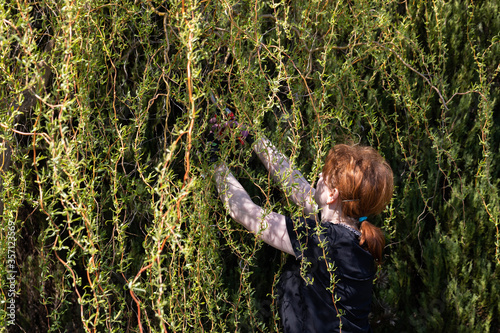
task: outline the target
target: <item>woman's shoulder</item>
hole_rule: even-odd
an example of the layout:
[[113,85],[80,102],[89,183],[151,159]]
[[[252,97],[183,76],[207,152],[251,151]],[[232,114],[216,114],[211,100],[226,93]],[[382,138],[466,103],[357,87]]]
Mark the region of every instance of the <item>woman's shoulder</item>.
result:
[[294,224],[295,228],[305,228],[314,230],[318,230],[323,231],[320,233],[333,233],[353,237],[357,239],[361,238],[361,232],[355,228],[351,226],[344,223],[335,223],[327,221],[321,221],[319,216],[310,218],[312,217],[307,218],[303,217],[290,218],[290,223]]
[[353,227],[343,223],[335,223],[327,222],[324,224],[329,224],[326,227],[333,230],[337,233],[353,236],[358,239],[361,237],[361,232]]
[[326,238],[331,242],[336,243],[340,241],[342,243],[346,242],[358,244],[361,236],[361,232],[350,226],[345,224],[328,222],[329,221],[320,222],[320,218],[288,217],[286,219],[288,233],[292,235],[291,237],[301,238],[304,236],[308,238],[318,239],[319,242]]

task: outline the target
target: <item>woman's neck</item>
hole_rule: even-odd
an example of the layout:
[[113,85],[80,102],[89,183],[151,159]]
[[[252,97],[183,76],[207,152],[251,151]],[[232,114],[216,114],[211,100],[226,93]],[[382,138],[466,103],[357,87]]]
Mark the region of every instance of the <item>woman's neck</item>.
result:
[[332,209],[329,207],[324,207],[321,211],[321,222],[327,222],[337,224],[344,224],[349,226],[355,229],[356,230],[358,230],[358,224],[356,219],[354,218],[343,215],[341,210],[336,209]]

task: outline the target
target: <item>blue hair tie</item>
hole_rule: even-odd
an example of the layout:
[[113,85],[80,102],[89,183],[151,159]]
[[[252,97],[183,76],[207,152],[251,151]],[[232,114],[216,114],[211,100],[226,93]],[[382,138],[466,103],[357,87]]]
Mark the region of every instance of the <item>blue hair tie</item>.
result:
[[365,216],[361,217],[357,220],[360,222],[364,222],[363,221],[367,220],[367,217]]

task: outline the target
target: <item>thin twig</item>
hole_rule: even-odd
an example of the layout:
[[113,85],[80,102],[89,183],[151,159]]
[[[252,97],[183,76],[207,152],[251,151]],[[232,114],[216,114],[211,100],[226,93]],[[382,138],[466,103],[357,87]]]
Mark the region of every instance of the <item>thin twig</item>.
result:
[[377,42],[372,43],[390,52],[396,56],[396,58],[402,62],[404,66],[408,68],[415,73],[421,77],[430,85],[432,89],[436,91],[438,95],[442,102],[445,109],[448,110],[447,104],[442,95],[439,89],[433,85],[429,79],[424,75],[418,71],[405,61],[396,51]]
[[0,123],[0,127],[2,127],[15,133],[18,134],[26,136],[34,136],[39,135],[43,137],[45,141],[49,144],[51,143],[51,140],[49,136],[45,133],[34,133],[24,132],[11,128],[8,126],[4,124]]

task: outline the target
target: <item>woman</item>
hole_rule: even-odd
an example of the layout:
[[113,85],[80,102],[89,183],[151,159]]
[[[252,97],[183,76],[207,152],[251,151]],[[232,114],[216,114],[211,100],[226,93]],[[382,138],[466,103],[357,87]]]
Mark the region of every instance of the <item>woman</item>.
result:
[[373,148],[354,145],[338,145],[330,150],[315,189],[311,187],[299,171],[293,170],[288,160],[267,139],[263,138],[254,143],[253,148],[272,176],[282,187],[285,193],[294,203],[303,208],[304,217],[293,219],[274,212],[269,212],[252,202],[248,194],[223,163],[215,167],[215,177],[219,193],[231,217],[268,244],[293,256],[287,263],[281,276],[279,293],[280,311],[284,332],[370,332],[368,318],[372,296],[372,284],[376,269],[376,263],[380,264],[385,240],[380,229],[366,221],[366,216],[381,213],[393,195],[393,176],[391,168]]

